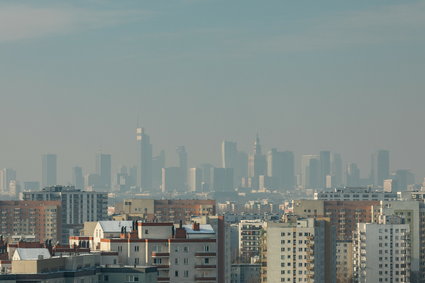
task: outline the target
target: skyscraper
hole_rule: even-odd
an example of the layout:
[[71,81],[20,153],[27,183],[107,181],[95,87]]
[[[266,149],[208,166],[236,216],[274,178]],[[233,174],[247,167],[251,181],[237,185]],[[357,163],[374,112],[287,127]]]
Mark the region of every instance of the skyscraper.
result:
[[283,153],[282,151],[283,167],[283,171],[282,173],[283,177],[282,184],[283,189],[287,190],[291,190],[295,188],[295,169],[294,156],[293,152],[289,151],[284,151]]
[[346,175],[346,182],[347,186],[352,187],[356,187],[360,186],[360,171],[357,165],[358,164],[352,163],[348,165],[347,164]]
[[187,184],[188,170],[188,160],[187,153],[185,147],[186,146],[178,146],[176,149],[176,151],[178,159],[178,167],[180,168],[181,176],[181,181],[182,179],[185,185]]
[[98,154],[96,158],[96,172],[99,177],[99,187],[106,189],[110,189],[111,187],[111,155],[109,154]]
[[250,155],[248,161],[248,175],[251,179],[251,185],[253,189],[259,189],[259,177],[262,176],[266,176],[267,172],[267,162],[266,157],[262,154],[259,136],[257,133],[256,139],[254,145],[253,151]]
[[13,169],[9,168],[5,168],[0,171],[0,192],[8,193],[10,188],[10,182],[12,181],[16,181],[16,171]]
[[136,139],[138,144],[139,154],[139,165],[138,184],[142,191],[151,190],[152,186],[152,147],[149,136],[145,133],[144,128],[136,128]]
[[42,187],[45,187],[57,185],[57,158],[56,154],[44,154],[42,157]]
[[72,171],[73,179],[73,185],[74,185],[76,189],[81,190],[85,189],[84,188],[84,179],[82,169],[81,167],[75,166],[77,167],[73,167]]
[[321,151],[320,154],[320,188],[324,189],[326,184],[326,177],[331,174],[331,158],[330,151]]
[[222,166],[224,168],[234,168],[234,170],[237,166],[237,161],[238,155],[237,146],[236,142],[227,141],[223,141],[222,144],[221,150]]
[[278,150],[274,148],[269,151],[268,150],[267,159],[267,175],[270,179],[271,183],[271,187],[274,189],[281,189],[283,184],[283,173],[284,169],[283,158],[282,152],[276,151]]
[[154,190],[159,190],[161,186],[162,180],[162,168],[166,168],[165,161],[165,154],[164,150],[161,150],[160,154],[152,159],[152,186]]
[[189,169],[188,178],[188,187],[189,191],[194,192],[201,192],[202,190],[202,172],[201,168],[191,168]]
[[332,157],[332,174],[334,177],[335,184],[338,188],[339,187],[343,185],[343,165],[341,155],[337,153],[334,153]]
[[390,163],[389,156],[389,151],[387,150],[380,150],[378,151],[372,155],[372,168],[371,175],[373,183],[376,186],[382,187],[384,182],[384,180],[389,179],[390,168],[389,163]]
[[233,179],[233,168],[213,168],[212,171],[212,187],[215,192],[231,192],[234,190]]
[[320,173],[320,160],[318,155],[304,155],[302,156],[301,165],[301,173],[302,177],[301,182],[301,186],[305,189],[316,188],[320,181],[319,177]]

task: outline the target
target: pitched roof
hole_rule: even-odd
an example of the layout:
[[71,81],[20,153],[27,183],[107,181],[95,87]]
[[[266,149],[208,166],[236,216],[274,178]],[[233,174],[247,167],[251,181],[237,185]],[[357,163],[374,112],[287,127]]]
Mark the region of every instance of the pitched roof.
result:
[[43,259],[47,259],[51,257],[49,250],[46,248],[17,248],[15,251],[13,258],[14,257],[15,259],[17,255],[18,256],[20,260],[35,260],[39,259],[39,256],[42,256]]
[[120,233],[122,227],[126,227],[127,232],[131,232],[133,223],[132,221],[99,221],[99,223],[104,232],[111,233]]

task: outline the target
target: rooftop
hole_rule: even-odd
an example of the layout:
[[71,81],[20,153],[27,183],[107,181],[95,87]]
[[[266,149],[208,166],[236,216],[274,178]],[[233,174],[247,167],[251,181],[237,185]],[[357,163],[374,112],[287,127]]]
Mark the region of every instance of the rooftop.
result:
[[51,257],[49,250],[46,248],[17,248],[14,254],[13,258],[15,259],[19,258],[21,260],[38,260],[41,256],[43,259],[47,259]]

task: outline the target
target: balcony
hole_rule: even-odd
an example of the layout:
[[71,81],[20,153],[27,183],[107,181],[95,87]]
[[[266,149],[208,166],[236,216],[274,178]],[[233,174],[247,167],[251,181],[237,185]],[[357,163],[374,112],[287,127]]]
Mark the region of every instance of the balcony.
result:
[[216,255],[216,253],[214,252],[199,252],[194,254],[196,255],[194,256],[199,257],[215,257]]
[[152,252],[152,257],[168,257],[171,255],[167,252],[161,252],[163,253],[159,252]]
[[156,269],[169,269],[169,265],[161,264],[163,265],[152,265],[156,267],[158,268]]
[[170,278],[168,277],[157,277],[157,282],[169,282],[170,280]]
[[199,281],[201,282],[206,281],[210,282],[211,281],[216,281],[216,277],[195,277],[195,281]]
[[216,265],[195,265],[195,268],[200,269],[212,269],[216,268]]

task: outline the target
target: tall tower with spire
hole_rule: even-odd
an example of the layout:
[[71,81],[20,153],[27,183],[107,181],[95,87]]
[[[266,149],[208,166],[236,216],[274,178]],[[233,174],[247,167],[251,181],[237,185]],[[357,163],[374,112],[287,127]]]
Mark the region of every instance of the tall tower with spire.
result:
[[152,146],[150,142],[150,138],[145,132],[144,128],[139,128],[139,126],[136,130],[136,138],[138,147],[139,155],[138,153],[139,160],[139,164],[138,184],[142,192],[144,191],[148,191],[152,189]]
[[253,151],[250,155],[248,161],[248,173],[249,177],[256,179],[258,179],[259,176],[266,175],[267,166],[266,157],[262,153],[259,135],[257,134],[255,139]]

